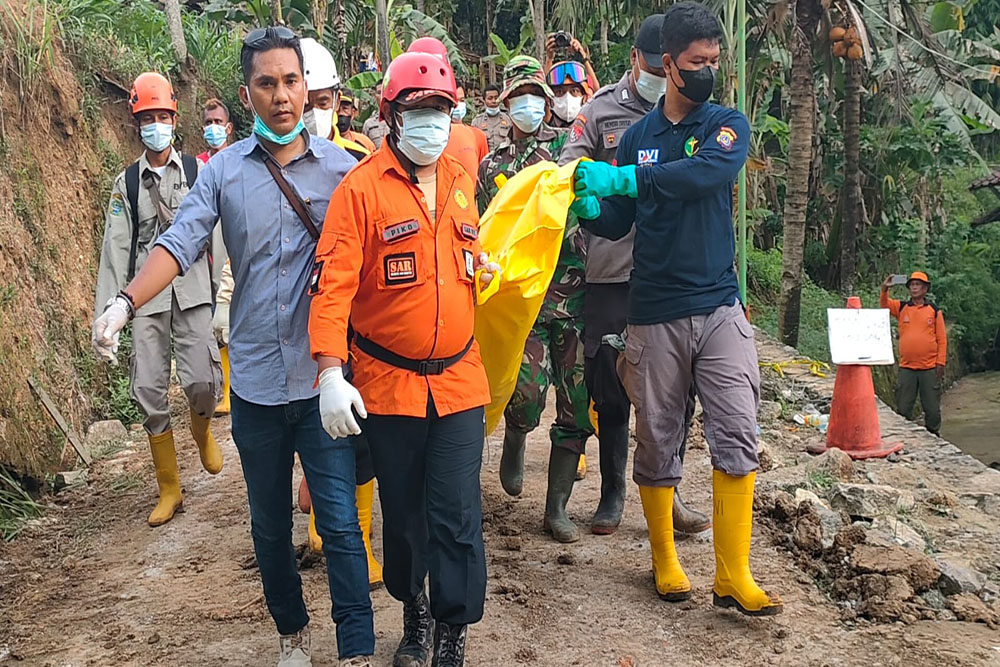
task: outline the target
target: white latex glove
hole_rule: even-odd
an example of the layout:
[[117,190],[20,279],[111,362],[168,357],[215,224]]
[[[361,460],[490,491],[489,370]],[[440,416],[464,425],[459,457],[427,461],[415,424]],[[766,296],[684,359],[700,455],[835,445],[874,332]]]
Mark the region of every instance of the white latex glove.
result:
[[493,280],[495,276],[498,276],[501,270],[498,263],[489,261],[489,256],[485,253],[480,253],[477,259],[476,272],[481,270],[480,279],[481,288],[485,290]]
[[229,321],[230,303],[217,302],[212,322],[213,330],[215,336],[220,346],[224,346],[228,345],[229,337]]
[[361,434],[361,429],[352,412],[352,406],[363,420],[368,416],[361,395],[344,377],[342,367],[332,367],[323,371],[319,377],[321,421],[326,432],[333,438],[340,438]]
[[131,306],[123,296],[115,296],[108,302],[103,313],[96,318],[92,326],[92,346],[98,357],[105,360],[112,365],[117,365],[117,356],[120,332],[131,318]]

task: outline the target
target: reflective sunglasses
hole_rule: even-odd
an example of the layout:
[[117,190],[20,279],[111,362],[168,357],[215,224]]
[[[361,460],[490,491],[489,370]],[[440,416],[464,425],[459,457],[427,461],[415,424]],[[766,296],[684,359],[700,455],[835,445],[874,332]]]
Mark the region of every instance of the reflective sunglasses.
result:
[[556,64],[550,69],[547,78],[547,84],[555,86],[560,86],[565,84],[567,77],[574,83],[583,84],[587,83],[587,75],[583,64],[573,61],[565,61]]
[[292,30],[284,26],[270,26],[263,28],[257,28],[249,32],[245,37],[243,41],[243,45],[252,49],[257,47],[267,38],[271,36],[275,36],[281,39],[294,39],[298,37]]

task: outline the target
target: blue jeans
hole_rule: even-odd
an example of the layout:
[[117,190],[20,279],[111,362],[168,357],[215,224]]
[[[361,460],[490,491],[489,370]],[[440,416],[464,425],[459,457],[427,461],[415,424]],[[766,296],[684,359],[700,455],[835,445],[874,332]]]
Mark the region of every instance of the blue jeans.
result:
[[240,457],[246,483],[251,517],[251,532],[268,608],[280,634],[292,634],[306,626],[309,620],[303,597],[292,541],[292,470],[294,453],[298,453],[307,479],[315,513],[317,533],[322,537],[340,659],[374,653],[373,611],[369,593],[366,555],[359,526],[355,500],[355,445],[352,439],[332,439],[322,428],[317,398],[275,406],[252,404],[232,393],[232,432]]

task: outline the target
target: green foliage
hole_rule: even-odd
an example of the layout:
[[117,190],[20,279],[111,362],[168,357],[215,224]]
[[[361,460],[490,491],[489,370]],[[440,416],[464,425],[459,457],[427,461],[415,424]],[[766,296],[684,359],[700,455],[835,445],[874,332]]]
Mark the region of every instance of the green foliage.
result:
[[499,67],[503,67],[514,58],[522,54],[529,35],[522,36],[520,41],[515,47],[511,48],[507,47],[502,38],[494,33],[490,33],[489,37],[497,52],[482,59],[487,62],[495,62]]
[[[48,72],[53,63],[53,47],[58,28],[59,18],[55,9],[49,6],[49,0],[28,0],[21,11],[16,10],[12,4],[3,2],[3,12],[0,16],[0,25],[3,29],[0,39],[0,62],[13,74],[17,82],[19,98],[23,101],[34,98],[36,87],[44,73]],[[27,108],[26,104],[21,108]]]
[[16,478],[0,465],[0,539],[7,541],[13,540],[21,531],[25,522],[42,514],[43,507],[34,500],[21,486]]

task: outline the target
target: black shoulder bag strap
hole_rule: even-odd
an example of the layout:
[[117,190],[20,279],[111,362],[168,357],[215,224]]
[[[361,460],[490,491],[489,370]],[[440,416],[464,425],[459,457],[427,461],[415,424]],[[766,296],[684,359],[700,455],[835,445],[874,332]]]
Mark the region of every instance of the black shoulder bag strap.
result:
[[313,240],[318,240],[320,236],[319,232],[311,218],[302,199],[298,196],[281,173],[280,169],[270,156],[264,156],[264,162],[272,177],[306,228]]
[[137,258],[139,231],[138,203],[139,183],[139,165],[138,161],[129,165],[125,171],[125,177],[126,193],[130,209],[132,227],[130,251],[126,283],[130,282],[134,277]]
[[193,188],[198,175],[198,166],[196,157],[181,153],[182,164],[186,182],[189,190]]

